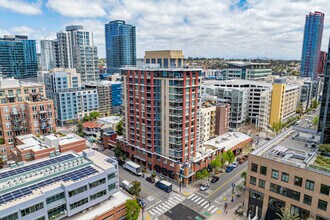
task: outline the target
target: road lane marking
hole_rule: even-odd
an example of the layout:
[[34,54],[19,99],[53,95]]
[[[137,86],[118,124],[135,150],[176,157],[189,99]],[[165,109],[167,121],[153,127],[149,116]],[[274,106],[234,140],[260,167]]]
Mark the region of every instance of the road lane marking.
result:
[[208,211],[209,211],[216,205],[212,205],[209,209],[208,207]]
[[234,176],[227,181],[222,185],[212,192],[208,197],[209,197],[219,190],[226,185],[235,178],[247,169],[247,167],[245,168],[239,172]]
[[216,207],[211,211],[212,215],[217,209],[217,207]]
[[177,204],[172,201],[169,200],[167,201],[173,205],[175,205]]
[[195,195],[190,199],[192,200],[196,198],[197,197],[199,196]]
[[205,205],[204,208],[207,208],[209,205],[209,203]]
[[147,211],[152,215],[154,216],[155,215],[151,210]]
[[171,207],[164,203],[163,202],[163,206],[164,206],[168,209],[172,208]]
[[189,199],[195,196],[194,194],[193,194],[189,196],[188,199]]
[[202,198],[199,197],[196,201],[193,201],[197,203],[198,201],[202,199]]
[[201,206],[203,206],[209,201],[206,201],[202,203]]
[[204,201],[206,200],[203,199],[201,200],[196,204],[199,204]]
[[198,196],[193,199],[191,200],[194,202],[201,197]]
[[154,212],[159,215],[161,215],[161,213],[157,210],[154,208],[153,211]]
[[145,210],[147,210],[153,207],[154,206],[155,206],[159,203],[161,202],[161,200],[159,201],[154,204],[150,206]]

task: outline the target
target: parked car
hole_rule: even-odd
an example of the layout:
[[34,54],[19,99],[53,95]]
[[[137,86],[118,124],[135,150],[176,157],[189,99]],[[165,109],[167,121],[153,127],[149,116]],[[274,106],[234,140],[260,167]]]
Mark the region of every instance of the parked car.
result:
[[229,165],[232,166],[235,168],[238,166],[238,163],[236,162],[232,163]]
[[240,164],[242,164],[246,161],[248,160],[248,155],[244,155],[243,157],[239,157],[237,158],[237,162]]
[[140,199],[137,199],[138,202],[141,208],[144,208],[146,206],[145,202]]
[[146,177],[146,181],[150,182],[151,183],[155,183],[155,178],[154,178],[150,176],[148,177]]
[[207,190],[210,186],[210,184],[208,183],[204,183],[200,186],[200,190],[203,191]]
[[214,183],[218,181],[219,179],[219,177],[215,176],[211,179],[211,183]]
[[228,173],[230,172],[235,168],[233,166],[228,166],[226,169],[227,174]]

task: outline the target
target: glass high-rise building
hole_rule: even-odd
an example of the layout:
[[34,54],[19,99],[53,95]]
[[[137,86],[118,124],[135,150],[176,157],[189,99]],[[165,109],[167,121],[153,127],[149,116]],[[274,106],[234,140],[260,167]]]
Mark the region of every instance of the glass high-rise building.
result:
[[111,73],[119,72],[119,68],[123,66],[136,66],[136,30],[135,26],[127,24],[123,21],[119,20],[115,20],[105,24],[106,51],[107,73],[113,74]]
[[56,68],[55,48],[55,41],[50,39],[43,39],[45,40],[40,40],[40,44],[41,60],[41,64],[42,70],[49,70],[55,68]]
[[302,52],[301,67],[301,71],[300,76],[305,77],[309,77],[312,79],[316,79],[317,77],[319,59],[323,30],[324,17],[324,13],[316,11],[314,13],[310,12],[306,17],[304,32],[303,47]]
[[2,38],[0,38],[0,73],[4,75],[9,77],[22,78],[34,77],[37,75],[38,67],[38,62],[36,48],[36,40],[29,40],[27,36],[15,35],[6,35]]
[[321,131],[321,143],[330,144],[330,40],[329,38],[328,52],[327,57],[327,61],[325,65],[324,84],[322,98],[320,112],[319,125],[319,129],[317,130]]

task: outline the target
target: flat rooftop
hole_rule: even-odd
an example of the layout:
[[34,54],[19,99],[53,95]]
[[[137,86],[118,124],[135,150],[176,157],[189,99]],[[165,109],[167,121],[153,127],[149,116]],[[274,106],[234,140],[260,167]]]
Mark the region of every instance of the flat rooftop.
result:
[[217,86],[226,85],[224,86],[231,85],[242,86],[247,85],[251,86],[252,85],[262,87],[267,87],[272,88],[272,84],[264,81],[256,81],[240,79],[234,79],[232,80],[208,80],[203,83],[206,86]]
[[[308,133],[291,129],[287,130],[277,137],[255,150],[250,154],[262,157],[282,163],[306,169],[311,170],[318,170],[313,168],[314,163],[320,152],[318,151],[319,147],[320,136],[318,134]],[[327,170],[323,168],[317,171],[330,176],[330,172],[326,171]],[[273,140],[275,139],[275,143]]]
[[121,117],[117,116],[110,116],[106,117],[98,118],[98,120],[96,120],[100,123],[109,124],[118,124],[122,119]]
[[270,65],[270,63],[258,63],[252,62],[236,61],[229,61],[225,63],[233,65],[235,65],[240,67],[252,65]]
[[249,136],[243,133],[239,132],[228,132],[224,134],[209,140],[203,143],[201,147],[197,149],[195,160],[196,161],[197,161],[206,157],[211,153],[216,151],[221,150],[227,151],[231,149],[245,141],[251,140],[253,139]]
[[70,220],[80,220],[82,219],[87,220],[91,220],[95,219],[96,216],[100,216],[104,213],[108,211],[125,203],[127,201],[125,200],[131,199],[131,197],[125,193],[120,191],[118,192],[113,194],[109,199],[98,204],[94,206],[93,207],[93,208],[85,212],[80,212],[70,217]]
[[88,149],[78,154],[78,153],[71,151],[53,157],[36,160],[26,163],[15,168],[6,168],[0,170],[0,211],[7,208],[32,199],[44,194],[44,192],[57,188],[63,185],[69,185],[75,182],[97,174],[103,172],[107,169],[114,167],[114,161],[105,155],[90,149]]
[[156,66],[153,68],[149,66],[145,67],[143,66],[141,67],[137,67],[134,66],[130,67],[124,67],[119,69],[124,70],[142,70],[159,71],[202,71],[202,69],[200,68],[161,68],[158,66]]

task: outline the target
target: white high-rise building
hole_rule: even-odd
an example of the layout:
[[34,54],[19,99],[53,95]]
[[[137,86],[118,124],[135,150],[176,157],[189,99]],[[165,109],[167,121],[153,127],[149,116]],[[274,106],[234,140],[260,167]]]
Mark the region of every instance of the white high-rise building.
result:
[[56,48],[57,62],[57,66],[61,68],[76,68],[77,72],[81,74],[81,78],[83,82],[92,81],[98,80],[99,76],[98,62],[97,49],[93,42],[93,33],[89,31],[85,31],[81,25],[66,26],[66,31],[62,31],[57,33],[57,43]]
[[56,67],[55,46],[55,41],[50,39],[46,39],[40,41],[41,62],[41,67],[43,71],[46,71],[52,69]]

